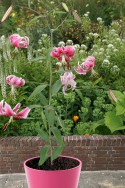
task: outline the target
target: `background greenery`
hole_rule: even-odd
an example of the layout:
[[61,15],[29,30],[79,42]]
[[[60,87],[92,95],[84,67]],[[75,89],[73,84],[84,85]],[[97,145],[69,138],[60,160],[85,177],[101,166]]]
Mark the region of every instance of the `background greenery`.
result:
[[[15,0],[11,1],[3,0],[0,5],[0,19],[12,2],[14,7],[7,20],[0,25],[0,36],[5,35],[6,39],[11,33],[18,33],[21,35],[27,35],[30,39],[30,44],[27,50],[21,50],[19,55],[14,58],[19,74],[24,77],[27,85],[19,90],[18,95],[15,102],[21,102],[22,106],[43,105],[43,94],[47,99],[48,93],[48,88],[31,99],[29,97],[35,88],[44,82],[49,83],[49,77],[48,73],[49,69],[49,65],[48,62],[51,60],[54,74],[53,84],[58,78],[58,74],[55,70],[55,62],[57,61],[50,59],[50,29],[56,29],[64,19],[65,21],[54,33],[54,45],[57,46],[61,40],[68,44],[67,40],[71,40],[76,50],[75,57],[72,62],[72,67],[77,66],[78,61],[81,62],[89,55],[94,55],[96,59],[97,63],[95,67],[96,75],[94,76],[88,75],[85,77],[77,75],[77,89],[66,96],[63,95],[61,91],[53,97],[53,106],[57,108],[57,112],[62,120],[63,127],[60,127],[62,135],[68,135],[77,134],[81,135],[88,134],[124,134],[124,130],[119,130],[112,132],[110,128],[106,125],[104,120],[106,113],[115,109],[115,104],[111,102],[107,93],[109,89],[119,90],[124,93],[125,83],[125,65],[124,67],[125,58],[125,0],[118,0],[120,1],[112,0],[111,1],[105,0],[64,0],[70,10],[67,13],[59,0],[51,1],[36,0],[32,1],[17,1]],[[41,116],[41,107],[38,108],[32,108],[29,118],[30,119],[18,121],[8,127],[7,131],[4,132],[2,128],[5,121],[5,117],[1,117],[0,126],[0,134],[8,136],[11,135],[36,135],[39,127],[44,125]],[[73,17],[72,10],[76,10],[81,20],[80,22]],[[75,122],[72,117],[77,115],[79,116],[79,120]],[[8,93],[6,101],[13,104],[9,97]],[[98,17],[102,18],[102,22],[97,20]],[[9,92],[9,88],[7,88],[7,93]],[[2,101],[2,92],[0,98]],[[6,61],[4,57],[2,61]]]

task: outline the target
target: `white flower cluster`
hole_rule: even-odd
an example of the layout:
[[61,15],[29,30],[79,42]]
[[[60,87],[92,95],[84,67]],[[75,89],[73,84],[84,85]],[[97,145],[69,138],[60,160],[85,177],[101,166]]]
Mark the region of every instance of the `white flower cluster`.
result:
[[80,49],[80,45],[79,44],[75,44],[74,47],[77,51],[78,50]]
[[87,46],[83,44],[81,44],[81,49],[86,50],[87,48]]
[[99,34],[98,33],[94,33],[90,32],[89,35],[91,37],[93,37],[98,38]]
[[101,17],[98,17],[97,20],[100,24],[103,24],[104,23]]
[[73,41],[71,40],[67,40],[66,43],[66,45],[73,45]]
[[111,68],[111,72],[115,74],[115,73],[119,73],[120,70],[118,66],[116,65],[115,65]]
[[104,59],[102,63],[102,67],[107,68],[110,66],[110,61],[108,59]]
[[64,41],[60,41],[58,44],[58,46],[65,46],[65,42]]
[[5,43],[5,36],[3,34],[0,38],[1,42],[4,43]]
[[90,13],[89,11],[85,13],[84,16],[84,17],[88,17]]
[[112,44],[108,44],[108,46],[106,47],[114,49],[114,45]]

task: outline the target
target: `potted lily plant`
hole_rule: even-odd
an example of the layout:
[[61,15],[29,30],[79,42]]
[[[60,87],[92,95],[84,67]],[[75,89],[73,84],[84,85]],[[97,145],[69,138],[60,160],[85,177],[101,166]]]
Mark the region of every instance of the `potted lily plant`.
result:
[[[61,88],[63,86],[62,92],[67,96],[67,90],[72,89],[73,91],[76,87],[75,74],[73,74],[73,71],[81,75],[85,75],[89,72],[93,73],[93,69],[96,63],[94,56],[89,56],[84,62],[80,64],[76,67],[72,68],[70,63],[73,58],[75,54],[75,50],[73,46],[62,46],[60,47],[54,47],[51,52],[50,56],[58,60],[56,66],[57,72],[60,68],[63,70],[59,80],[56,81],[54,85],[52,85],[52,76],[53,74],[52,69],[52,65],[53,64],[49,63],[50,71],[49,73],[50,77],[49,84],[44,84],[37,87],[33,92],[30,97],[32,97],[36,95],[43,90],[48,86],[49,88],[49,97],[48,104],[42,107],[41,113],[44,126],[39,131],[38,129],[39,135],[46,143],[41,149],[40,156],[27,159],[24,163],[24,169],[25,169],[28,186],[30,188],[39,188],[43,187],[48,188],[56,188],[60,187],[64,188],[77,188],[81,171],[82,163],[79,159],[69,156],[65,156],[61,155],[64,147],[64,143],[62,138],[60,129],[57,128],[57,124],[61,125],[61,120],[58,115],[55,108],[51,104],[52,96],[58,92]],[[9,122],[4,125],[3,129],[6,130],[9,124],[14,120],[23,119],[27,118],[31,108],[27,107],[18,113],[20,106],[19,102],[12,110],[11,106],[2,100],[0,103],[0,115],[5,116],[10,116]],[[6,82],[11,88],[11,94],[14,95],[16,89],[21,87],[25,84],[25,80],[14,75],[8,75],[6,78]],[[27,48],[29,41],[29,37],[22,37],[18,34],[12,34],[9,39],[11,44],[16,48]],[[56,147],[52,144],[56,142]]]
[[[69,156],[65,156],[61,155],[62,151],[63,151],[64,145],[61,134],[60,129],[57,128],[57,124],[61,124],[61,120],[53,106],[51,105],[52,95],[57,93],[60,89],[63,84],[63,92],[66,96],[66,91],[69,85],[73,91],[76,87],[75,76],[71,70],[70,62],[74,56],[75,52],[74,48],[71,46],[61,46],[53,49],[50,55],[58,60],[56,66],[57,72],[60,67],[64,69],[64,74],[60,76],[60,80],[56,81],[56,83],[52,86],[52,66],[50,62],[50,69],[49,76],[50,74],[49,91],[49,100],[47,105],[43,107],[42,112],[42,116],[44,127],[39,130],[39,135],[46,143],[46,145],[42,147],[42,149],[40,153],[40,157],[30,158],[24,162],[24,166],[28,183],[29,188],[35,188],[37,184],[37,188],[45,187],[46,188],[56,188],[60,187],[65,188],[63,187],[70,188],[77,188],[79,180],[82,163],[79,159]],[[32,96],[36,96],[39,85],[31,95]],[[44,89],[47,85],[42,85],[40,91]],[[53,142],[56,142],[56,147],[53,146]]]

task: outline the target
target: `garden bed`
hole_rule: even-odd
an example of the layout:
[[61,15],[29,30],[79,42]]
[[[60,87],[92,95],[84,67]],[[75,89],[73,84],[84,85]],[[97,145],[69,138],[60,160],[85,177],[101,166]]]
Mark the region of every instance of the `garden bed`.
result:
[[[108,135],[110,136],[67,136],[63,137],[65,143],[65,147],[63,153],[65,155],[67,155],[77,157],[82,160],[83,164],[82,170],[87,171],[109,170],[125,170],[125,136],[123,135],[116,135],[112,136]],[[41,148],[45,143],[39,137],[35,137],[31,136],[29,137],[1,137],[0,140],[0,174],[9,173],[20,173],[24,172],[23,165],[24,160],[25,160],[30,157],[37,156],[38,156]]]

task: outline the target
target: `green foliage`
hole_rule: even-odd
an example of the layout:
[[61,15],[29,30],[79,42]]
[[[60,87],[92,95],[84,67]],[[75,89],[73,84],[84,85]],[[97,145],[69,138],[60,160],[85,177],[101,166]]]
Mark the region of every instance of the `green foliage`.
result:
[[37,129],[40,129],[41,125],[41,122],[37,120],[39,119],[34,120],[32,119],[23,120],[14,122],[14,124],[10,124],[5,132],[4,130],[3,132],[3,128],[5,120],[5,118],[4,120],[1,116],[0,131],[0,136],[35,136],[39,133],[37,133]]
[[46,107],[45,108],[45,114],[47,121],[49,125],[49,126],[53,127],[54,126],[55,118],[55,110],[52,106],[48,106]]
[[64,136],[68,135],[68,136],[73,134],[73,130],[74,126],[73,121],[70,119],[65,119],[64,121],[63,119],[63,124],[64,124],[63,128],[61,130],[63,135],[66,135]]
[[94,132],[92,128],[92,122],[82,123],[84,122],[79,122],[76,126],[76,130],[78,135],[82,135],[89,134],[91,135],[95,133]]
[[50,148],[50,146],[49,145],[45,145],[44,147],[43,145],[41,152],[40,151],[40,156],[39,165],[41,165],[47,160],[48,156],[48,152]]
[[106,126],[110,129],[112,133],[118,130],[122,130],[125,129],[125,126],[123,126],[123,121],[122,117],[118,116],[117,116],[115,111],[110,111],[112,112],[107,112],[105,116],[105,122]]
[[56,94],[57,94],[57,93],[61,88],[62,84],[61,86],[61,81],[59,80],[58,79],[52,87],[52,96]]
[[29,97],[29,99],[30,99],[35,96],[37,95],[47,87],[47,84],[45,84],[37,86],[33,92]]
[[[42,118],[44,125],[44,130],[40,128],[39,130],[38,128],[38,134],[42,139],[46,141],[47,145],[43,147],[42,147],[40,155],[39,165],[42,165],[46,160],[46,159],[50,157],[51,159],[51,164],[54,159],[55,159],[61,154],[64,147],[64,143],[63,143],[60,130],[56,127],[54,126],[55,122],[55,112],[52,106],[49,106],[45,108],[45,116],[43,112],[42,113]],[[56,148],[53,147],[52,143],[53,139],[57,144]]]
[[52,151],[52,160],[56,159],[62,152],[64,147],[64,145],[60,146],[62,145],[59,146]]
[[[113,101],[115,97],[115,100],[116,106],[115,110],[110,111],[105,114],[105,125],[109,128],[112,133],[116,131],[118,131],[125,130],[125,125],[124,127],[125,119],[125,94],[123,94],[119,91],[114,91],[114,90],[110,92],[111,94],[110,93],[111,97]],[[124,131],[123,132],[124,134]]]
[[39,136],[44,140],[47,142],[48,142],[49,138],[49,136],[47,132],[42,129],[39,129],[38,132],[38,136]]

